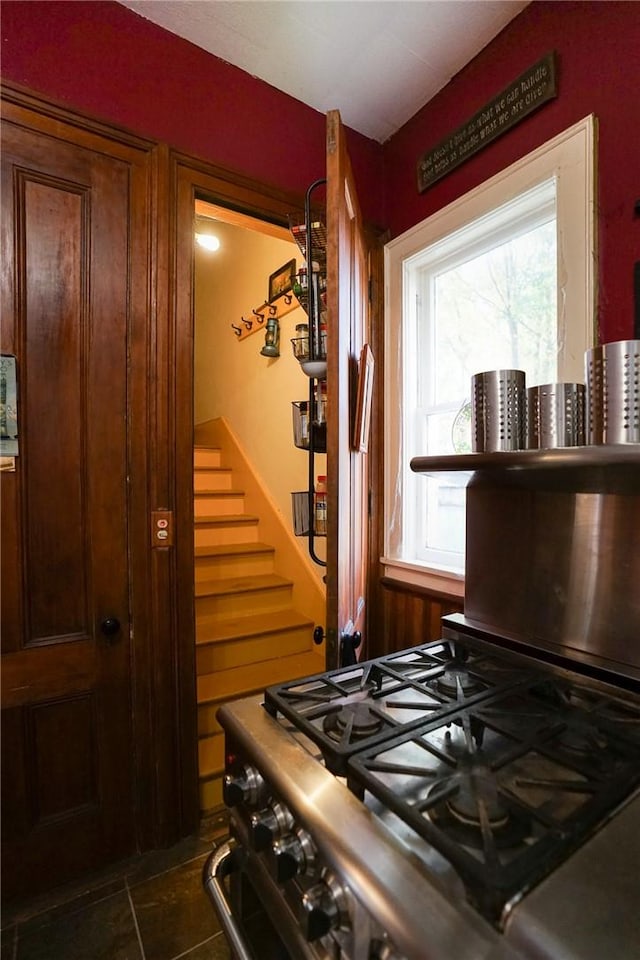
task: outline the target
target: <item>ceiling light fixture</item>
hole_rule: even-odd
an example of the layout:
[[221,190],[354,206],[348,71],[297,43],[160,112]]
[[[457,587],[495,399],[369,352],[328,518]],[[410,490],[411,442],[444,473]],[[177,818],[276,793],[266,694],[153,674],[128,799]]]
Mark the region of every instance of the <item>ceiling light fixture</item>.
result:
[[211,252],[214,252],[218,250],[220,246],[220,240],[215,235],[207,233],[197,233],[195,235],[196,242],[204,249]]

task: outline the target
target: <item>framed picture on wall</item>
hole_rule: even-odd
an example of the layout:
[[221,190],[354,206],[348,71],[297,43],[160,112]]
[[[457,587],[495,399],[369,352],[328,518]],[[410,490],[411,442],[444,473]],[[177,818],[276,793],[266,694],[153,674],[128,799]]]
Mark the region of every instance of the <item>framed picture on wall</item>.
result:
[[268,301],[271,303],[280,296],[290,291],[293,286],[293,281],[296,271],[296,260],[292,259],[286,263],[272,274],[269,276],[269,292]]
[[360,355],[356,409],[353,438],[353,449],[362,453],[367,453],[369,440],[370,430],[374,368],[374,357],[368,344],[364,344]]

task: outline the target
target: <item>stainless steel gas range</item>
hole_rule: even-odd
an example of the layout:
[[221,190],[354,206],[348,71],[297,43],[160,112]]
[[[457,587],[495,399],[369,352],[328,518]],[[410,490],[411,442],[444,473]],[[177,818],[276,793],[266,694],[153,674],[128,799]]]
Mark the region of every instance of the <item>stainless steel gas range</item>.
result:
[[602,956],[630,960],[640,953],[640,451],[624,447],[444,458],[414,463],[422,471],[468,468],[466,613],[443,618],[441,639],[341,669],[267,688],[263,695],[229,704],[220,711],[226,746],[225,800],[230,809],[231,840],[212,854],[205,869],[205,885],[239,960],[499,960],[602,960]]

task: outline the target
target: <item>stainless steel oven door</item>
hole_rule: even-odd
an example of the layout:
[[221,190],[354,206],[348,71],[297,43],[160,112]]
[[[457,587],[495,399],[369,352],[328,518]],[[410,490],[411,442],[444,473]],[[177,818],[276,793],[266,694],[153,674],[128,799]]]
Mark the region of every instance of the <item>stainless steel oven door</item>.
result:
[[312,944],[306,941],[283,901],[274,891],[257,862],[233,839],[214,850],[206,862],[203,871],[203,885],[213,905],[236,960],[323,960],[341,955],[333,949],[330,953],[320,944]]

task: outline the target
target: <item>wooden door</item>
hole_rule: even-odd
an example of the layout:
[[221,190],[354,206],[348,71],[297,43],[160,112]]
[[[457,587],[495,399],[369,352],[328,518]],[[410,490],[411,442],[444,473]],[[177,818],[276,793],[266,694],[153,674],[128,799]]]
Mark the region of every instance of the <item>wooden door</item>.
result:
[[[364,639],[366,599],[368,528],[368,486],[367,455],[354,448],[354,430],[360,356],[369,331],[368,300],[369,281],[367,248],[354,181],[339,112],[334,110],[327,115],[327,299],[329,329],[327,378],[328,392],[327,425],[328,512],[327,531],[327,667],[332,668],[352,661],[353,647],[349,638],[359,632]],[[364,650],[364,641],[359,647],[356,657]]]
[[19,452],[13,472],[2,473],[2,838],[3,898],[42,890],[132,851],[135,843],[132,784],[135,749],[132,739],[131,664],[127,506],[127,367],[131,313],[130,289],[132,262],[130,165],[99,150],[90,150],[3,120],[2,131],[2,350],[17,357],[19,420]]

